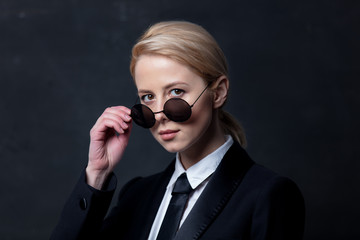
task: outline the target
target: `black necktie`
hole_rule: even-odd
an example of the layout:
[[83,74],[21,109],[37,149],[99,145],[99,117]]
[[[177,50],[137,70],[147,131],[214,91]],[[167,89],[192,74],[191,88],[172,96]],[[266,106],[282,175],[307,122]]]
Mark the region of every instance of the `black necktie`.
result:
[[164,218],[156,240],[170,240],[174,238],[179,227],[180,221],[190,194],[193,190],[190,185],[187,178],[186,173],[181,174],[175,183],[174,188],[172,192],[172,197]]

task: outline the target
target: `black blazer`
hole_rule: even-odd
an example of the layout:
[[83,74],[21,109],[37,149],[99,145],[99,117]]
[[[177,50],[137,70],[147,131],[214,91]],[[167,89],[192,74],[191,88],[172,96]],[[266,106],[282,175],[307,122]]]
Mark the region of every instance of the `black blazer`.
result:
[[[261,240],[265,239],[278,240],[297,240],[303,237],[305,211],[303,196],[294,182],[254,163],[238,143],[234,143],[225,156],[177,234],[175,240],[206,239],[206,240],[217,239]],[[119,195],[117,204],[105,219],[116,185],[115,175],[110,177],[105,190],[99,191],[87,186],[84,172],[65,206],[61,218],[50,239],[129,239],[134,240],[147,239],[154,219],[165,192],[166,187],[174,170],[174,160],[165,171],[145,178],[135,178],[124,186]]]

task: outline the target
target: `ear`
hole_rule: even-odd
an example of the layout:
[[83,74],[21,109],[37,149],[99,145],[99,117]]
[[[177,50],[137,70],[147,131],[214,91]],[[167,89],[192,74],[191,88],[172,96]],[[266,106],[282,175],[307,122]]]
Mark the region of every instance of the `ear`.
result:
[[216,80],[213,88],[212,88],[214,95],[213,106],[215,109],[219,108],[223,106],[227,99],[229,87],[229,81],[227,77],[223,75]]

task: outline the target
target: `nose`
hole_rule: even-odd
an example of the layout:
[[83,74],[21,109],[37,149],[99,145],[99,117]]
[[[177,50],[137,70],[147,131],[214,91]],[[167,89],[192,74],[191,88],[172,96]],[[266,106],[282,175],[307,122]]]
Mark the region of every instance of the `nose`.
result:
[[164,101],[159,101],[159,103],[156,108],[157,111],[154,111],[155,119],[157,122],[161,122],[168,119],[164,113],[163,110],[164,105]]
[[168,119],[162,110],[161,112],[157,112],[155,115],[155,118],[157,122],[163,122],[163,121]]

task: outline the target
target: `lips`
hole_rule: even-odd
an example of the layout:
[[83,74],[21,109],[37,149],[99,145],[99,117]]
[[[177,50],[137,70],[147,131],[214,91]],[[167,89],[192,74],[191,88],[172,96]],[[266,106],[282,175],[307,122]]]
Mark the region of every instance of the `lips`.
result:
[[160,131],[159,134],[161,138],[165,141],[167,141],[171,140],[176,137],[176,134],[180,131],[178,130],[163,130],[165,131]]

